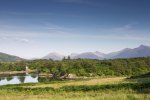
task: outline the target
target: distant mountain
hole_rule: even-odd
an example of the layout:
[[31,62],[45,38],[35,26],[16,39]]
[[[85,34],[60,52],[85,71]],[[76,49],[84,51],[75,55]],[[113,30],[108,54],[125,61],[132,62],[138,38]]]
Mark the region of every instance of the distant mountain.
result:
[[84,52],[86,53],[82,53],[75,56],[74,59],[80,58],[85,59],[103,59],[103,55],[105,54],[98,52]]
[[70,58],[73,59],[79,54],[75,53],[72,53],[68,56],[72,57]]
[[123,58],[130,58],[139,57],[143,57],[150,56],[150,46],[140,45],[139,47],[131,49],[130,48],[126,48],[120,51],[116,52],[114,52],[107,54],[102,53],[98,51],[94,52],[88,52],[79,54],[74,57],[75,58],[79,58],[94,59],[108,59]]
[[101,58],[105,58],[106,54],[102,53],[98,51],[94,52],[94,54],[95,54]]
[[1,53],[0,51],[0,61],[8,62],[11,61],[20,61],[25,59],[15,56],[4,53]]
[[[101,60],[104,59],[108,59],[123,58],[130,58],[139,57],[143,57],[150,56],[150,48],[149,46],[141,45],[139,47],[131,49],[132,48],[126,48],[120,51],[110,53],[106,54],[102,53],[98,51],[94,52],[86,52],[78,54],[77,53],[73,53],[69,55],[71,58],[72,59],[79,59],[77,58],[86,59],[97,59]],[[66,56],[61,55],[57,53],[51,53],[46,56],[41,59],[50,59],[57,60],[61,60]]]
[[123,52],[127,52],[128,50],[132,50],[130,48],[126,48],[120,51],[110,53],[106,54],[105,58],[110,59],[114,58],[121,54]]
[[[107,58],[112,58],[110,59],[119,58],[128,58],[139,57],[143,57],[150,56],[150,47],[149,46],[141,45],[138,47],[133,49],[127,48],[121,51],[113,53],[107,55]],[[110,55],[114,54],[113,55],[113,56]]]
[[[101,60],[105,59],[109,59],[124,58],[130,58],[141,57],[145,57],[150,56],[150,46],[140,45],[139,47],[131,49],[132,48],[126,48],[120,51],[110,53],[106,54],[102,53],[98,51],[94,52],[86,52],[78,54],[77,53],[73,53],[69,55],[71,58],[72,59],[79,59],[77,58],[86,59],[97,59]],[[25,59],[15,56],[4,53],[1,53],[0,51],[0,61],[18,61],[25,60]],[[46,59],[61,60],[65,57],[69,57],[67,56],[61,55],[61,54],[53,52],[54,53],[49,53],[49,54],[41,58],[38,59]]]
[[53,52],[54,53],[50,53],[42,58],[43,59],[50,59],[57,60],[61,60],[66,56],[61,55],[61,54]]

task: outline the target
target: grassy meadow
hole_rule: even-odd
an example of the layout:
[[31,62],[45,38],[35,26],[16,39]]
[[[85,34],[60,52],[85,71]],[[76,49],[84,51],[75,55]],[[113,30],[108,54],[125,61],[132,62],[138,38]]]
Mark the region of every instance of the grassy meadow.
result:
[[[8,85],[0,86],[0,100],[150,100],[150,57],[145,57],[141,58],[120,59],[106,60],[101,60],[79,59],[63,59],[62,61],[44,60],[23,61],[19,62],[10,62],[12,63],[4,62],[0,63],[1,66],[0,69],[1,72],[21,71],[25,70],[27,64],[30,70],[36,70],[39,76],[38,79],[39,83],[30,83],[15,85]],[[51,75],[51,77],[43,80],[41,74]]]
[[139,78],[141,77],[131,79],[124,77],[111,77],[109,78],[90,78],[82,80],[75,80],[59,81],[55,81],[43,83],[35,83],[37,84],[32,83],[16,85],[10,85],[0,86],[0,99],[3,100],[150,100],[150,79],[149,77],[145,77]]

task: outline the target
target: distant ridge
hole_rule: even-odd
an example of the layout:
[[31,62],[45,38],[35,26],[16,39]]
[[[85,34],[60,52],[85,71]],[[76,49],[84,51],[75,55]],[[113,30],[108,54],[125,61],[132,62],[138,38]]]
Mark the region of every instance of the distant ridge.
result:
[[6,62],[17,61],[25,60],[25,59],[12,55],[11,55],[4,53],[0,52],[0,61]]
[[96,51],[97,52],[87,52],[79,54],[73,57],[73,59],[81,58],[86,59],[103,59],[105,55],[106,54],[104,54],[100,52]]
[[[117,52],[115,52],[116,55],[110,57],[110,55],[109,53],[107,58],[113,59],[116,58],[130,58],[139,57],[143,57],[150,56],[150,47],[149,46],[141,45],[139,47],[131,49],[129,48],[127,48]],[[111,53],[111,55],[113,54],[115,53]]]
[[[84,52],[79,54],[75,53],[73,53],[70,55],[68,55],[72,58],[70,59],[79,59],[77,58],[86,59],[98,59],[100,60],[105,59],[109,59],[124,58],[128,58],[141,57],[145,57],[150,56],[150,46],[140,45],[139,47],[131,49],[132,48],[126,48],[120,51],[110,53],[106,54],[102,53],[98,51],[94,52]],[[41,59],[50,59],[57,60],[61,60],[66,56],[56,53],[51,53],[46,56]]]
[[[67,58],[67,56],[70,56],[71,59],[79,59],[77,58],[86,59],[97,59],[101,60],[105,59],[109,59],[124,58],[129,58],[144,57],[150,56],[150,46],[143,45],[139,45],[141,46],[132,49],[130,48],[126,48],[122,50],[119,51],[106,54],[103,53],[98,51],[92,52],[75,53],[73,53],[69,55],[66,56],[55,52],[50,53],[47,55],[41,58],[38,59],[47,59],[58,60],[62,60],[64,57]],[[14,61],[18,61],[25,60],[25,59],[12,55],[0,52],[0,61],[6,61],[4,62]],[[30,60],[32,60],[31,58]]]

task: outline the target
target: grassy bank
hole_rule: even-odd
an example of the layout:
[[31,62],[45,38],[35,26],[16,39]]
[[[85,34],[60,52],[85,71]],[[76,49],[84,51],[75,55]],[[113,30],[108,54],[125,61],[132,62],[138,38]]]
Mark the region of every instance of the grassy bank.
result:
[[45,83],[39,83],[35,84],[29,83],[31,84],[12,85],[0,86],[0,98],[4,100],[20,100],[20,99],[24,100],[28,99],[29,100],[51,100],[49,99],[58,100],[84,100],[131,100],[149,100],[150,98],[150,78],[143,78],[131,79],[127,79],[124,77],[116,77],[112,78],[98,78],[82,80],[76,80],[60,81],[56,81]]

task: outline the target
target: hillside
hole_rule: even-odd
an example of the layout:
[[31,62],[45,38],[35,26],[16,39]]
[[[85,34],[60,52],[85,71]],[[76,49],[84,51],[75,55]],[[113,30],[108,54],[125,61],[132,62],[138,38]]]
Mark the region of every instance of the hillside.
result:
[[16,56],[15,56],[3,53],[0,53],[0,61],[8,62],[11,61],[19,61],[24,59]]
[[126,48],[119,51],[113,52],[106,54],[98,51],[92,52],[75,53],[73,53],[69,55],[65,55],[65,56],[58,53],[50,53],[41,59],[50,59],[57,60],[61,60],[65,57],[70,56],[72,60],[73,59],[80,59],[78,58],[85,59],[100,59],[98,60],[109,59],[124,58],[132,58],[141,57],[145,57],[150,56],[150,46],[142,45],[138,46],[140,47],[132,48]]
[[145,57],[150,56],[150,47],[149,46],[141,45],[139,47],[131,49],[129,48],[124,49],[120,51],[108,54],[107,57],[108,58],[112,59],[117,58],[132,58],[141,57]]

